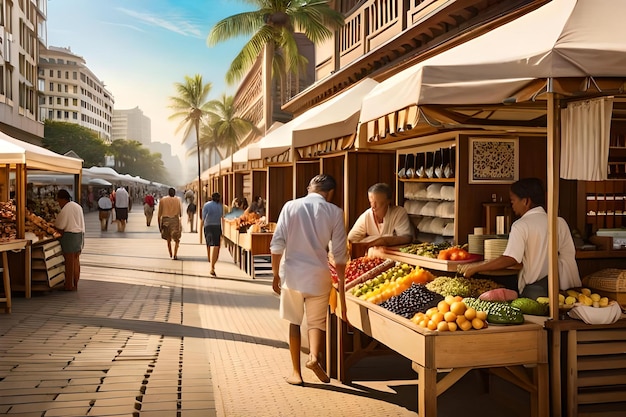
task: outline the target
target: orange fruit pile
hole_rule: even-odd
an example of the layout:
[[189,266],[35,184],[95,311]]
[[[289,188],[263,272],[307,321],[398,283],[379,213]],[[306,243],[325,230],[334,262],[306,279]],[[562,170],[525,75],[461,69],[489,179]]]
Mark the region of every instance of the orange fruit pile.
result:
[[475,309],[467,307],[460,296],[447,296],[444,300],[438,303],[437,307],[431,308],[424,313],[418,313],[410,320],[419,326],[430,330],[445,331],[454,331],[461,330],[465,331],[473,329],[479,330],[487,327],[487,313],[483,311],[476,311]]

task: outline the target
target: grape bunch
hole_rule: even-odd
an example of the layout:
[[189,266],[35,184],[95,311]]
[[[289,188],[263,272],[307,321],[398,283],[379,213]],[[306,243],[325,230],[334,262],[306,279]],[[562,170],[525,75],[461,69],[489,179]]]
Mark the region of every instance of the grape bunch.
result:
[[430,308],[435,307],[440,301],[445,300],[443,296],[429,290],[423,285],[413,283],[408,289],[396,296],[392,297],[386,301],[380,304],[380,306],[392,312],[408,319],[413,318],[417,312],[425,312]]

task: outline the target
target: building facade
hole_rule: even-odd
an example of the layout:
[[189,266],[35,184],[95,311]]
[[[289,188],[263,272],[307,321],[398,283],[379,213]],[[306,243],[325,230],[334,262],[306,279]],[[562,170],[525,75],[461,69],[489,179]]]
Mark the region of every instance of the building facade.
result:
[[43,135],[43,128],[38,111],[38,88],[42,86],[38,82],[37,69],[40,48],[46,43],[46,22],[47,0],[20,0],[16,1],[0,0],[0,130],[18,139],[39,144]]
[[151,130],[151,121],[149,117],[145,116],[143,112],[138,106],[132,109],[113,109],[111,137],[112,141],[120,139],[134,140],[138,141],[147,147],[150,147],[152,141]]
[[87,67],[86,62],[81,56],[74,54],[69,48],[51,47],[42,49],[39,61],[39,77],[43,87],[39,98],[40,112],[40,117],[43,122],[47,119],[77,124],[90,129],[97,133],[100,138],[107,143],[111,142],[113,111],[114,99],[101,80]]

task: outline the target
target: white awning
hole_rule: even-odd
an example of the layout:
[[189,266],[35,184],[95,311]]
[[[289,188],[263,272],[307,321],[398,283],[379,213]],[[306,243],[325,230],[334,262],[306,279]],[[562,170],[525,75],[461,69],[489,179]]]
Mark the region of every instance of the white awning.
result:
[[620,36],[623,26],[623,17],[626,13],[626,2],[610,0],[554,0],[507,24],[422,62],[393,76],[381,83],[363,100],[360,119],[361,123],[369,122],[410,106],[432,104],[478,104],[501,103],[533,80],[546,78],[585,77],[622,77],[626,75],[626,44]]
[[250,160],[256,160],[261,159],[261,151],[257,142],[252,143],[237,151],[232,155],[232,161],[235,163],[242,163],[246,162]]
[[270,157],[281,153],[293,147],[301,147],[352,134],[356,131],[362,98],[379,83],[371,79],[367,78],[327,101],[306,111],[291,121],[271,132],[258,142],[262,158]]
[[28,168],[49,171],[77,174],[81,173],[82,167],[82,160],[61,155],[44,148],[14,138],[0,131],[0,164],[8,164],[25,163]]
[[92,178],[100,178],[105,179],[109,181],[118,181],[125,180],[124,176],[116,172],[113,168],[107,167],[99,167],[94,166],[83,170],[83,175]]

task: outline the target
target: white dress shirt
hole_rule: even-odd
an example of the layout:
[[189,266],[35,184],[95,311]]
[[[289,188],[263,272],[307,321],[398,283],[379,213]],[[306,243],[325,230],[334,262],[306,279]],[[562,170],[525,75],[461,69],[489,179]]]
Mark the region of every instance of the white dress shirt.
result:
[[121,187],[116,190],[115,195],[115,207],[118,208],[128,208],[129,206],[129,195],[125,188]]
[[[520,294],[526,285],[532,284],[548,275],[548,220],[547,215],[543,207],[536,207],[526,212],[523,216],[512,224],[507,246],[504,255],[514,258],[518,263],[522,263],[523,267],[519,274],[518,285]],[[567,289],[581,285],[580,277],[575,259],[575,248],[568,225],[564,219],[558,218],[559,281],[561,290]]]
[[279,271],[282,287],[292,289],[313,296],[322,295],[330,292],[332,281],[328,263],[329,243],[336,264],[345,264],[347,260],[347,245],[344,219],[342,210],[334,204],[327,202],[323,196],[317,193],[311,193],[304,197],[287,202],[281,211],[271,243],[270,248],[272,254],[283,254]]
[[381,224],[378,225],[371,207],[361,214],[354,224],[348,235],[349,242],[360,242],[367,237],[402,236],[413,236],[413,227],[406,211],[403,207],[397,206],[389,206]]

